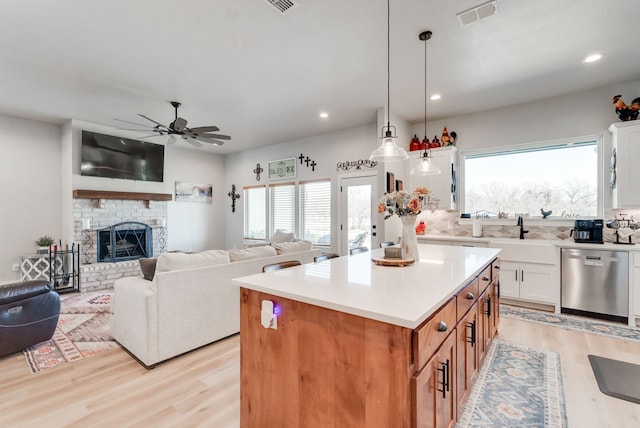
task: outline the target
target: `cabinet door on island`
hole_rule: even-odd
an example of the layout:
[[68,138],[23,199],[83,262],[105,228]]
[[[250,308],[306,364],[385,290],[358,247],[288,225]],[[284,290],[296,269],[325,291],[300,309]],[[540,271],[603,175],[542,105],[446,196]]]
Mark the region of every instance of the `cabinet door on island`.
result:
[[413,376],[412,381],[413,397],[415,401],[412,406],[414,414],[413,419],[413,426],[417,428],[429,428],[454,427],[456,420],[456,408],[457,396],[455,388],[456,358],[456,334],[450,334],[439,350],[431,359],[420,372]]

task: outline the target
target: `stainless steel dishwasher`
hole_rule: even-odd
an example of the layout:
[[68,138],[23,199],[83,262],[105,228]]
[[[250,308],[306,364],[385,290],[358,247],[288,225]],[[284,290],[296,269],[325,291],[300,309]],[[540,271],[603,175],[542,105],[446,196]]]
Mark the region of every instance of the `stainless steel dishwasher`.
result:
[[561,312],[590,316],[620,322],[628,323],[629,295],[629,269],[628,252],[616,251],[579,249],[562,249],[561,272]]

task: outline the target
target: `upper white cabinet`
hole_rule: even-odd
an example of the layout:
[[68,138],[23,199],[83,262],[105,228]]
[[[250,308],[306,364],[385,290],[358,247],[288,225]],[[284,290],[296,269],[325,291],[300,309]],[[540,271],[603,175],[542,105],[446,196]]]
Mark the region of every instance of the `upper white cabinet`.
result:
[[456,183],[457,167],[457,149],[454,145],[445,147],[431,149],[432,163],[442,170],[440,174],[425,176],[419,176],[411,175],[410,171],[421,159],[423,151],[413,151],[409,153],[410,159],[406,162],[407,168],[406,172],[407,182],[404,190],[412,191],[418,186],[424,186],[430,189],[433,195],[440,199],[439,209],[456,209],[457,195]]
[[609,127],[612,137],[613,148],[611,159],[611,172],[610,182],[612,190],[612,208],[635,208],[640,207],[640,192],[638,189],[638,183],[640,183],[640,170],[637,166],[640,159],[640,121],[631,121],[614,123]]

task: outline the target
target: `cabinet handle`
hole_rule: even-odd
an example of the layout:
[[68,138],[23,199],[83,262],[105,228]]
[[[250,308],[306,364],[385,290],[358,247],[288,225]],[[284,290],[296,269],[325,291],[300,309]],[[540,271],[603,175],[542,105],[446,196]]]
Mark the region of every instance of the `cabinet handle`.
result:
[[495,265],[494,268],[498,270],[500,269],[500,265]]
[[518,279],[518,272],[516,269],[515,274],[515,280],[517,283]]
[[484,281],[490,281],[490,278],[487,276],[483,276],[482,279]]
[[468,340],[467,338],[467,343],[470,343],[472,347],[474,347],[476,343],[476,320],[471,321],[473,322],[467,323],[467,327],[471,329],[471,336]]
[[440,321],[438,325],[437,331],[442,332],[443,332],[447,331],[448,327],[446,323],[444,321]]
[[440,363],[441,367],[436,369],[442,373],[442,389],[436,389],[443,394],[443,398],[446,398],[446,394],[450,389],[449,376],[450,378],[450,369],[449,371],[450,362],[448,358],[445,362]]
[[521,281],[524,282],[524,270],[522,270],[521,273]]
[[497,281],[496,286],[497,294],[497,298],[500,299],[500,281]]
[[491,298],[492,297],[488,296],[485,302],[487,303],[487,310],[486,312],[487,318],[491,317]]
[[475,298],[473,294],[474,293],[469,292],[466,296],[466,299],[471,300],[473,300]]

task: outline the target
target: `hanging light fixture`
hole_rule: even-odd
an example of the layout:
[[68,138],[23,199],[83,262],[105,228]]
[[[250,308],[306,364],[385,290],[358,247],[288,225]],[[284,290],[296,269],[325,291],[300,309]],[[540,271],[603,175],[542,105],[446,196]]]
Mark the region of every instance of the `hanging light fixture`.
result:
[[424,67],[425,71],[424,75],[425,77],[424,119],[425,135],[423,143],[426,143],[421,159],[416,166],[413,167],[410,172],[411,175],[433,175],[441,173],[441,170],[435,165],[433,165],[430,150],[428,147],[427,128],[427,42],[432,36],[432,31],[424,31],[419,34],[419,39],[425,42],[425,63]]
[[382,127],[381,132],[381,138],[382,142],[380,146],[372,152],[369,159],[372,161],[383,162],[400,161],[408,159],[409,156],[405,150],[397,145],[394,140],[397,138],[395,127],[390,125],[390,0],[387,0],[387,52],[388,56],[387,61],[387,118],[388,120],[387,125]]

